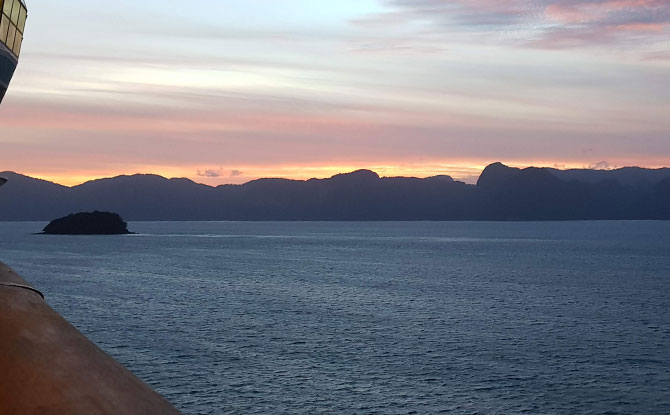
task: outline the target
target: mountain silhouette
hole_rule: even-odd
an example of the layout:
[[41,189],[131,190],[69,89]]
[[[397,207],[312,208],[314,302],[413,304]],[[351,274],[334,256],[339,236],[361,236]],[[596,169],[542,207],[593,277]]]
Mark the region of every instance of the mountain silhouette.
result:
[[184,178],[170,179],[155,175],[134,175],[95,180],[73,187],[68,187],[10,172],[0,173],[10,181],[0,190],[0,221],[46,221],[78,211],[114,211],[131,221],[152,220],[486,220],[577,220],[670,219],[670,169],[646,169],[634,167],[614,170],[561,170],[550,168],[512,168],[498,162],[487,166],[476,185],[465,184],[445,175],[426,178],[382,177],[369,170],[361,170],[324,179],[297,180],[279,179],[260,179],[241,185],[206,186]]

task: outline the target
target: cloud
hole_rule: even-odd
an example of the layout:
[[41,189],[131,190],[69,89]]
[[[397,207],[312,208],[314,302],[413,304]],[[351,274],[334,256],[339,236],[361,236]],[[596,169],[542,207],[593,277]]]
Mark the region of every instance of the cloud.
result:
[[644,58],[645,61],[653,61],[664,62],[670,61],[670,51],[657,51],[655,52],[651,52],[647,54]]
[[595,163],[588,166],[589,169],[594,170],[612,170],[616,168],[616,166],[612,166],[609,162],[605,161],[601,161],[596,163]]
[[243,176],[245,172],[235,169],[231,170],[227,173],[221,168],[217,169],[211,169],[199,170],[196,172],[197,177],[210,178],[221,178],[225,177],[234,178]]
[[458,24],[470,26],[503,26],[521,23],[542,10],[542,2],[535,1],[507,0],[386,0],[389,5],[405,10],[418,19],[436,20],[442,24]]
[[386,0],[386,4],[405,17],[405,21],[419,21],[431,23],[433,28],[445,32],[474,32],[495,33],[504,38],[511,33],[521,34],[529,47],[556,49],[608,44],[645,45],[653,41],[667,41],[670,34],[670,2],[666,0]]
[[198,170],[197,172],[197,176],[199,177],[214,178],[219,178],[223,176],[223,173],[221,169],[208,169],[204,170]]

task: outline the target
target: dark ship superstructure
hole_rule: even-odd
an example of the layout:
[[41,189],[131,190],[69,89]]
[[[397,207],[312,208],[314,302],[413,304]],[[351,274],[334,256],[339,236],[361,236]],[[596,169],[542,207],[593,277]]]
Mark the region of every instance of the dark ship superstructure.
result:
[[23,35],[27,17],[27,9],[24,0],[0,0],[0,101],[1,103],[17,66],[23,40]]

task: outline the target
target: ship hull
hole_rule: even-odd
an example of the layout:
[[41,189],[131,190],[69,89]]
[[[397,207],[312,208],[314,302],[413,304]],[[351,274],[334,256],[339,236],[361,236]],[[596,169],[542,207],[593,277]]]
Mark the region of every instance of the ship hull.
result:
[[7,266],[0,261],[0,414],[85,415],[176,415],[180,413],[170,403],[92,343],[51,308],[43,299],[42,295]]
[[3,99],[10,82],[12,78],[18,62],[16,58],[5,46],[0,43],[0,104]]

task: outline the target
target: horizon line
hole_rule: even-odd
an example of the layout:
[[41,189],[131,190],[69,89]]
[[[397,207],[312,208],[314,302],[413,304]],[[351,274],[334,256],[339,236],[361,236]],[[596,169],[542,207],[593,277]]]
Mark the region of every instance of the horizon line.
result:
[[326,180],[341,175],[345,175],[367,170],[377,175],[380,179],[389,178],[404,178],[425,179],[437,177],[449,177],[455,181],[476,186],[476,182],[487,167],[498,164],[511,168],[524,169],[533,168],[558,170],[563,171],[580,170],[603,171],[614,171],[631,168],[650,170],[662,170],[670,167],[644,167],[635,165],[625,166],[597,166],[579,167],[528,165],[519,166],[512,163],[508,164],[498,161],[486,165],[477,176],[459,177],[438,172],[434,174],[422,175],[386,175],[380,174],[373,168],[357,168],[317,177],[295,177],[263,176],[254,178],[238,183],[222,183],[214,185],[201,181],[197,181],[195,177],[203,179],[215,179],[221,177],[208,176],[183,176],[157,173],[137,172],[97,176],[73,183],[68,184],[62,183],[45,175],[18,172],[10,170],[2,171],[0,175],[9,173],[14,174],[32,179],[44,181],[68,188],[78,187],[87,183],[124,177],[143,176],[154,176],[169,180],[185,179],[197,184],[214,188],[222,186],[240,186],[260,180],[282,180],[306,182],[312,180]]

